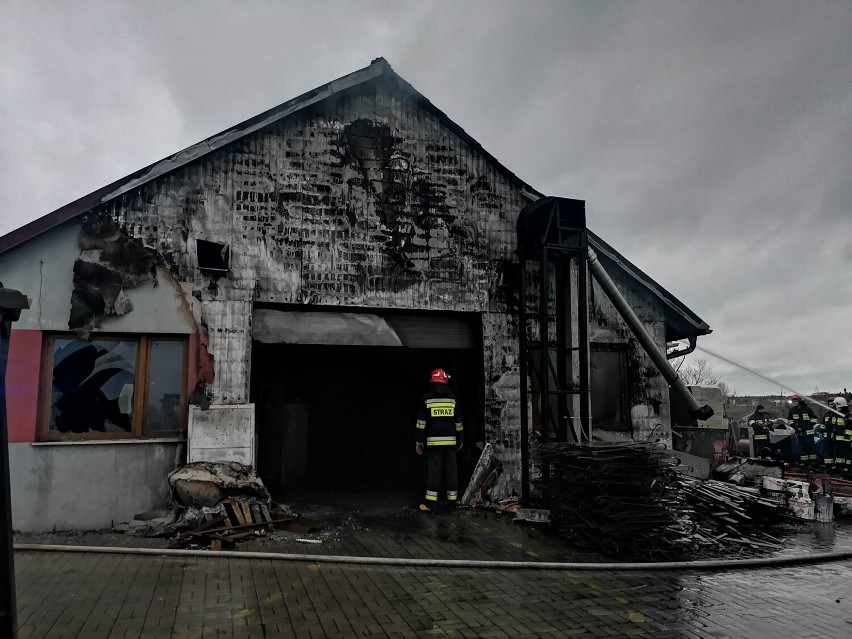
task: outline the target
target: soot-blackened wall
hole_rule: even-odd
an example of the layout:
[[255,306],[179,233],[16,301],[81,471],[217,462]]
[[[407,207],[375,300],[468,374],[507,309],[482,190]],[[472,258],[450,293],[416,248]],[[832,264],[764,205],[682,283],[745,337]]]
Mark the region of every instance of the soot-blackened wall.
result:
[[[506,444],[508,458],[517,452],[519,416],[515,319],[508,314],[499,274],[516,249],[515,219],[527,201],[519,181],[449,129],[442,119],[419,105],[416,96],[383,79],[323,102],[243,138],[180,169],[113,200],[99,209],[132,237],[153,248],[179,281],[192,283],[215,362],[215,376],[207,391],[212,402],[238,404],[248,401],[251,358],[251,312],[254,302],[291,303],[329,306],[481,312],[483,317],[486,438]],[[230,272],[225,277],[199,272],[194,246],[198,238],[230,246]]]

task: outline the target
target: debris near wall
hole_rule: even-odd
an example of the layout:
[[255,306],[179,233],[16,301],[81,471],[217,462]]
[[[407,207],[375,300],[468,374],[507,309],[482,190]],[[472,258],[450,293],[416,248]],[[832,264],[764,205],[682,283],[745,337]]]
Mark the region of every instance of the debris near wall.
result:
[[551,521],[561,535],[576,542],[622,558],[673,560],[703,556],[752,554],[780,548],[780,542],[765,531],[790,517],[783,506],[761,496],[759,490],[692,478],[675,470],[681,461],[658,443],[632,442],[605,445],[543,444],[538,449],[544,472],[539,484],[551,511]]
[[486,443],[471,476],[469,483],[462,496],[459,506],[471,508],[482,506],[490,506],[499,511],[505,511],[512,512],[512,508],[516,511],[519,505],[517,499],[506,499],[492,503],[489,493],[502,469],[500,462],[496,457],[491,443]]
[[175,503],[182,506],[207,507],[216,505],[228,496],[241,496],[251,497],[269,503],[271,498],[263,482],[252,467],[235,462],[194,462],[182,466],[171,473],[168,479]]
[[170,537],[174,548],[205,547],[215,550],[234,547],[236,541],[265,536],[275,529],[303,529],[303,522],[287,508],[274,502],[263,483],[252,467],[234,462],[197,462],[180,467],[169,475],[172,508],[165,510],[157,510],[137,515],[133,521],[117,526],[112,530],[145,537]]
[[281,525],[289,523],[296,519],[294,514],[275,506],[271,509],[264,503],[254,498],[227,498],[218,503],[215,507],[203,507],[198,513],[195,526],[177,531],[170,545],[173,548],[185,548],[195,546],[208,547],[212,550],[229,549],[235,547],[235,542],[265,536]]

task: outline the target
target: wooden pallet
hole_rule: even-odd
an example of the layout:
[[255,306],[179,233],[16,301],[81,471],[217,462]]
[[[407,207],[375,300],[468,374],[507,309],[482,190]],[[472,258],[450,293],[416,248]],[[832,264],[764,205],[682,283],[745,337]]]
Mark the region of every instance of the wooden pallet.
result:
[[253,537],[266,536],[271,529],[296,519],[292,516],[274,518],[266,504],[257,501],[234,498],[228,498],[218,503],[218,512],[206,512],[201,522],[193,529],[179,533],[176,541],[177,545],[193,543],[208,543],[211,550],[234,547],[235,542]]

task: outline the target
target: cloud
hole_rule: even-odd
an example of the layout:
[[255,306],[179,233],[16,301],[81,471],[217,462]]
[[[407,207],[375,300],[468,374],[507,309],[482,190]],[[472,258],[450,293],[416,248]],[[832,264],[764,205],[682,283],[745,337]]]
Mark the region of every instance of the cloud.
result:
[[[590,227],[707,321],[714,330],[706,345],[783,378],[818,378],[820,386],[852,385],[852,363],[843,353],[852,232],[852,161],[848,143],[852,136],[852,4],[828,0],[668,1],[621,2],[480,0],[464,2],[321,1],[317,2],[56,2],[6,0],[0,19],[0,235],[133,171],[326,82],[363,67],[378,55],[517,175],[544,193],[586,199]],[[767,384],[743,378],[739,392]]]

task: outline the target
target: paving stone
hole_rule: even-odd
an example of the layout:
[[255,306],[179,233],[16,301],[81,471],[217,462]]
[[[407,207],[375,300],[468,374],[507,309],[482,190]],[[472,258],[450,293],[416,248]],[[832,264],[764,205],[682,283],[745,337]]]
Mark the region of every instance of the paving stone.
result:
[[[852,565],[850,561],[803,566],[705,572],[574,571],[522,569],[425,568],[244,559],[60,553],[17,551],[15,557],[20,639],[128,639],[132,637],[182,639],[303,637],[611,637],[615,636],[704,638],[747,637],[847,638],[852,630]],[[334,552],[344,554],[346,549],[386,556],[407,551],[428,558],[518,559],[519,551],[534,550],[540,558],[570,556],[573,551],[557,546],[552,538],[529,538],[517,524],[502,528],[487,520],[474,518],[464,524],[426,518],[421,534],[403,543],[362,533],[362,540],[335,541]],[[483,545],[447,542],[448,537],[477,537]],[[838,528],[838,539],[852,540],[847,529]],[[471,534],[469,528],[492,529]]]

